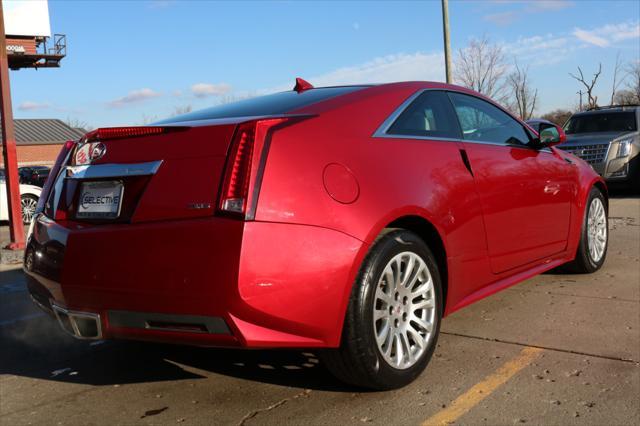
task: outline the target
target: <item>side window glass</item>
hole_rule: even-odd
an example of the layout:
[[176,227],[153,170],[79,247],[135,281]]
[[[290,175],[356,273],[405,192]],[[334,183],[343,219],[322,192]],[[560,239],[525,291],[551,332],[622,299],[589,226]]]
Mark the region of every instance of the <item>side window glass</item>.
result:
[[475,97],[458,93],[452,92],[449,95],[454,106],[462,131],[464,140],[490,142],[502,144],[520,144],[525,145],[529,143],[530,139],[528,134],[520,123],[498,108],[485,101]]
[[399,116],[387,131],[387,134],[394,135],[403,135],[425,137],[434,137],[460,139],[460,131],[454,115],[451,109],[450,102],[445,93],[441,91],[426,91],[413,101]]

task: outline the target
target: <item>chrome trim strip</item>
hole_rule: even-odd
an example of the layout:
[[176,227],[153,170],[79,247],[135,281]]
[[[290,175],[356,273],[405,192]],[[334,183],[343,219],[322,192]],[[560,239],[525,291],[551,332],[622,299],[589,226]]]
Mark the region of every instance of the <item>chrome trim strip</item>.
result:
[[72,179],[103,178],[152,175],[157,172],[163,161],[159,160],[155,161],[142,163],[120,164],[113,163],[108,164],[73,166],[67,166],[67,178]]
[[[545,148],[539,149],[527,145],[505,144],[489,141],[469,140],[453,138],[437,137],[424,136],[404,135],[394,135],[386,133],[389,129],[406,108],[419,96],[428,91],[437,91],[459,93],[468,96],[474,96],[464,92],[448,89],[440,88],[427,88],[419,90],[408,98],[381,124],[371,137],[380,138],[411,139],[416,140],[439,141],[444,141],[479,144],[534,150],[540,152],[552,153],[551,148]],[[488,102],[475,96],[475,98]],[[501,107],[499,109],[506,113]]]

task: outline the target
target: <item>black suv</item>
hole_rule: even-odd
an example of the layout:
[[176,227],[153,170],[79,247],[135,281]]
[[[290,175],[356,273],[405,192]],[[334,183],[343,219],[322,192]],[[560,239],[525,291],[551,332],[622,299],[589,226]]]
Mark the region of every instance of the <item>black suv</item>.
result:
[[638,130],[640,126],[640,106],[612,106],[598,108],[574,114],[564,126],[568,141],[557,147],[579,157],[588,162],[609,183],[625,183],[636,188],[640,188],[640,134]]
[[45,166],[30,166],[28,167],[21,167],[18,169],[19,179],[20,183],[33,185],[43,187],[47,179],[50,172],[50,168]]

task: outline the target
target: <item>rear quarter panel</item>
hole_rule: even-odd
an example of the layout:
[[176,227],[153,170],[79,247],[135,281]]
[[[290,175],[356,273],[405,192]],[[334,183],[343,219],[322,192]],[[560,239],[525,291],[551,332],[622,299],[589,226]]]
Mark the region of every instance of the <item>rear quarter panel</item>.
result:
[[[420,216],[433,224],[443,239],[448,258],[449,282],[456,282],[456,287],[449,295],[449,301],[460,298],[469,293],[477,281],[477,273],[487,274],[486,247],[482,217],[473,178],[462,162],[458,144],[454,142],[371,137],[379,125],[408,97],[421,87],[410,86],[399,90],[386,86],[368,89],[366,95],[343,105],[324,102],[321,111],[310,109],[302,112],[320,114],[316,117],[283,129],[274,134],[264,172],[255,219],[259,221],[305,224],[337,230],[365,242],[344,288],[342,306],[346,306],[351,286],[366,251],[382,230],[395,219],[405,216]],[[357,181],[359,192],[354,202],[346,203],[335,201],[325,188],[323,172],[328,164],[338,164],[350,171]]]

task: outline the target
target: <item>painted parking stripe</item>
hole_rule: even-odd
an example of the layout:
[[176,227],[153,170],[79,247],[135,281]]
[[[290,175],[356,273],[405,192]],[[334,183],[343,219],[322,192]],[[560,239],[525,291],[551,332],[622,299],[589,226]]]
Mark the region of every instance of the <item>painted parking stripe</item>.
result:
[[422,426],[446,425],[455,421],[466,413],[512,377],[527,366],[541,354],[544,350],[540,348],[526,347],[521,351],[519,355],[507,362],[496,371],[474,386],[455,400],[445,409],[437,413],[422,423]]

